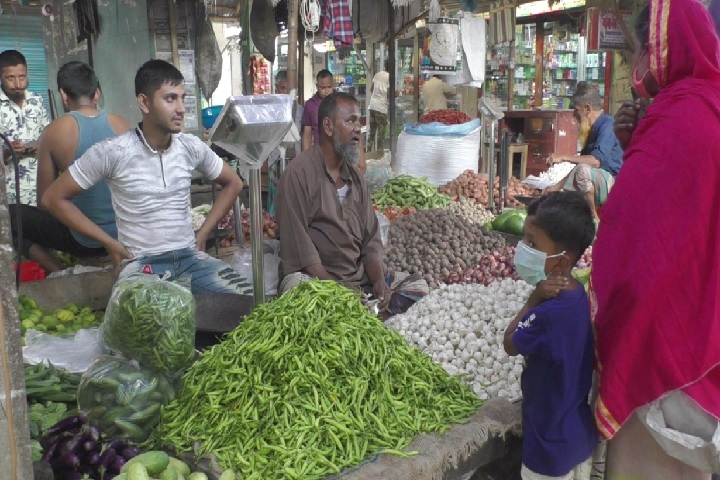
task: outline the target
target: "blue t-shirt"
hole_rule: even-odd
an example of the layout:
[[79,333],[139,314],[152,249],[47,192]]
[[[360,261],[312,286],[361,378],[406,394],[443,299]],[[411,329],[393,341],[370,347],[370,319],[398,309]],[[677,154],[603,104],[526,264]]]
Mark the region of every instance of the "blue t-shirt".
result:
[[622,164],[623,151],[615,134],[613,129],[614,121],[613,117],[607,114],[602,114],[595,122],[591,129],[587,145],[581,150],[581,155],[593,155],[600,163],[600,168],[610,173],[614,176],[618,174]]
[[574,290],[561,292],[556,298],[547,300],[528,312],[512,336],[513,344],[524,357],[526,365],[521,378],[523,435],[523,462],[531,471],[548,476],[561,476],[567,474],[577,465],[589,458],[596,444],[597,432],[588,399],[592,381],[594,342],[591,327],[589,302],[583,286]]

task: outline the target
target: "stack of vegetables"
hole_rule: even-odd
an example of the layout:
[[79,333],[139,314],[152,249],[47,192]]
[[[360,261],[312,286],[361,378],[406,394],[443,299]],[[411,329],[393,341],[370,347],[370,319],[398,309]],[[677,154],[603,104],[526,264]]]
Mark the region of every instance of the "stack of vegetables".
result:
[[410,345],[418,348],[440,364],[449,374],[458,375],[472,386],[476,394],[483,399],[498,396],[516,398],[520,396],[520,381],[523,365],[522,356],[510,357],[504,352],[503,343],[504,331],[509,323],[520,310],[533,288],[524,282],[506,279],[486,285],[442,285],[409,309],[406,313],[392,317],[385,324],[398,331]]
[[490,230],[481,225],[468,222],[464,217],[444,209],[421,210],[413,215],[401,217],[391,224],[388,235],[390,243],[385,256],[388,268],[422,276],[427,281],[431,288],[435,288],[452,273],[462,274],[465,269],[481,260],[482,256],[505,246],[505,239],[498,233]]
[[454,110],[444,109],[446,110],[433,110],[423,115],[419,120],[419,124],[424,124],[436,122],[442,123],[446,125],[455,125],[469,122],[471,119],[468,115],[462,112]]
[[450,198],[446,195],[439,193],[436,187],[432,186],[429,182],[427,178],[416,178],[409,175],[400,175],[387,181],[383,188],[379,189],[372,193],[372,200],[380,209],[384,209],[389,206],[393,206],[401,208],[410,207],[418,209],[436,208],[445,206],[450,203]]
[[195,359],[195,302],[190,290],[176,283],[149,276],[127,280],[118,284],[111,295],[101,335],[106,346],[125,357],[100,356],[83,375],[78,391],[78,403],[84,413],[110,435],[140,442],[145,441],[160,418],[160,407],[173,399],[175,394],[173,383]]
[[233,469],[242,479],[322,478],[356,464],[372,453],[400,453],[419,432],[443,431],[473,413],[482,403],[472,390],[445,372],[427,356],[411,347],[396,333],[388,329],[362,304],[358,295],[334,282],[312,281],[298,286],[275,301],[258,306],[223,342],[206,351],[185,375],[177,398],[163,409],[161,422],[154,434],[154,446],[216,458],[221,467]]
[[522,236],[524,229],[524,223],[528,213],[524,210],[507,209],[495,218],[492,223],[492,228],[497,231],[517,236]]
[[448,284],[454,284],[459,283],[464,284],[475,283],[484,285],[488,285],[493,282],[507,278],[515,280],[521,279],[515,270],[514,261],[515,247],[511,246],[506,246],[483,256],[477,264],[470,266],[461,273],[451,273],[444,281]]
[[94,312],[88,307],[80,307],[72,303],[52,311],[41,309],[35,300],[25,295],[19,295],[19,314],[21,322],[21,331],[23,335],[29,329],[45,332],[54,335],[60,335],[75,332],[83,328],[91,328],[99,325],[103,318],[103,312]]
[[[489,199],[489,188],[488,190],[489,177],[485,174],[477,174],[470,170],[465,170],[460,176],[444,185],[439,187],[439,192],[449,195],[452,200],[455,201],[462,197],[464,197],[487,206]],[[522,183],[515,177],[510,177],[508,184],[508,200],[509,206],[522,208],[523,204],[516,200],[516,196],[532,196],[537,193],[534,187]],[[494,178],[494,197],[497,203],[500,196],[499,176]]]

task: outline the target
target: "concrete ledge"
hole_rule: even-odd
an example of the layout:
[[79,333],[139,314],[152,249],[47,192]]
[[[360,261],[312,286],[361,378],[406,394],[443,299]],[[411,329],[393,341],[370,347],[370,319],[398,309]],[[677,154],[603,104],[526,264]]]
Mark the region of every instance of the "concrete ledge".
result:
[[87,306],[94,310],[105,309],[109,300],[114,282],[114,277],[111,270],[105,270],[47,279],[33,282],[22,283],[18,292],[32,298],[43,308],[52,309],[61,308],[69,303],[73,303],[82,306]]

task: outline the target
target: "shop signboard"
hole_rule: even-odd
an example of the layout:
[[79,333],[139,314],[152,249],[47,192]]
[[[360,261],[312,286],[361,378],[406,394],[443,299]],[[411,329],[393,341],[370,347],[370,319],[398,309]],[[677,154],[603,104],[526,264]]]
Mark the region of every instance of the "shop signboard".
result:
[[516,13],[516,18],[528,17],[566,10],[574,8],[580,8],[585,6],[586,0],[559,0],[555,2],[550,6],[548,0],[539,0],[517,6]]
[[[587,29],[588,45],[587,49],[590,51],[599,50],[623,50],[629,48],[621,28],[619,20],[613,11],[603,11],[597,8],[589,8],[587,17],[588,21]],[[621,12],[622,20],[626,25],[630,25],[632,15],[628,12]]]

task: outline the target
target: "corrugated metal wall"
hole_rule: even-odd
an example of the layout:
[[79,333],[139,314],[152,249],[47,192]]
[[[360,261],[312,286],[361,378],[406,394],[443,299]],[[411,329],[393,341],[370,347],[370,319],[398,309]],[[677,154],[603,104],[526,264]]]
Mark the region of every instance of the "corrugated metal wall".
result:
[[19,50],[26,58],[28,63],[29,91],[42,95],[45,102],[45,106],[49,112],[47,69],[41,16],[21,16],[11,15],[7,12],[0,16],[0,51],[11,49]]

